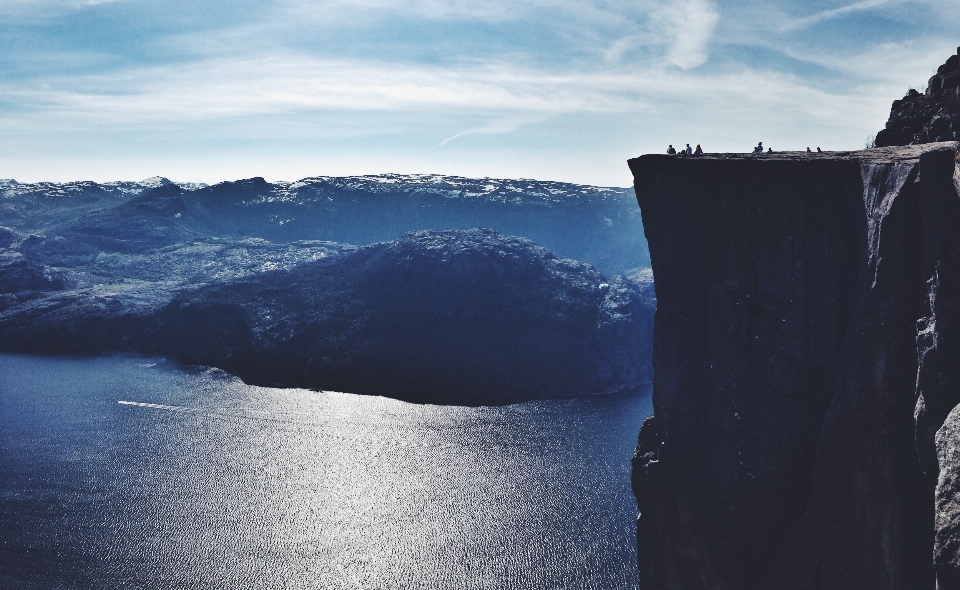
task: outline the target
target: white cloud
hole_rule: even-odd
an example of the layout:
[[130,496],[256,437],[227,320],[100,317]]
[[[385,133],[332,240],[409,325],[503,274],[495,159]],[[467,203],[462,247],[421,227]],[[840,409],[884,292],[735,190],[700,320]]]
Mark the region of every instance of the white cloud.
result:
[[707,48],[720,17],[716,5],[711,0],[670,0],[660,4],[650,15],[651,22],[658,34],[665,42],[667,46],[666,61],[686,70],[701,65],[708,60]]
[[606,49],[602,50],[602,54],[605,61],[616,63],[620,61],[624,54],[639,46],[641,41],[641,36],[635,34],[626,36],[618,39],[609,45]]

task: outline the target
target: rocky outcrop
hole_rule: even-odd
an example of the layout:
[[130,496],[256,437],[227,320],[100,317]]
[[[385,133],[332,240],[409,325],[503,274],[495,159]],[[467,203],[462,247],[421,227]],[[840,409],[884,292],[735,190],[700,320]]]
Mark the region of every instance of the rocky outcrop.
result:
[[[220,367],[255,383],[318,388],[387,396],[421,402],[468,404],[508,403],[530,399],[612,393],[651,382],[650,352],[655,301],[648,275],[632,280],[616,277],[608,280],[588,264],[560,257],[524,238],[508,237],[488,229],[407,233],[398,240],[357,248],[307,242],[286,257],[262,244],[245,244],[244,253],[259,248],[255,261],[271,256],[278,270],[240,273],[251,256],[240,253],[238,246],[198,253],[199,264],[184,264],[187,253],[173,254],[182,269],[212,266],[217,259],[235,258],[231,273],[207,271],[207,285],[196,289],[185,282],[168,283],[139,266],[155,256],[131,257],[138,263],[93,265],[100,271],[123,275],[135,268],[145,280],[94,286],[16,302],[0,314],[0,350],[62,352],[120,350],[170,354],[189,362]],[[20,262],[8,265],[11,282],[25,273]],[[35,277],[45,276],[37,265],[24,267]],[[7,279],[0,266],[0,286]]]
[[0,259],[0,295],[38,291],[42,292],[59,291],[67,288],[68,279],[66,273],[55,270],[24,258],[16,258],[11,260]]
[[960,399],[960,314],[960,178],[957,143],[945,143],[847,153],[726,155],[686,158],[652,155],[630,161],[657,283],[657,308],[654,349],[654,415],[643,424],[634,460],[633,484],[639,507],[638,535],[641,587],[661,589],[931,589],[936,575],[941,588],[956,588],[960,511],[956,510],[957,430],[947,418]]
[[926,91],[922,94],[913,88],[902,98],[893,102],[890,116],[884,129],[877,133],[875,143],[877,147],[898,146],[960,140],[960,47],[957,55],[950,56],[929,81]]
[[0,250],[8,248],[14,245],[18,240],[18,234],[10,228],[0,226]]

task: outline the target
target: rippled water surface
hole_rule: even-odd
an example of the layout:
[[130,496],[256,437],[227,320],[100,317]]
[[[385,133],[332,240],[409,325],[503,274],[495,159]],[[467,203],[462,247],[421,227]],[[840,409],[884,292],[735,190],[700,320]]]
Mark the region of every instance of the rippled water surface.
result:
[[415,405],[378,397],[249,386],[217,370],[188,369],[164,359],[123,356],[88,358],[0,355],[0,588],[635,588],[635,503],[629,489],[629,459],[641,420],[651,412],[649,393],[585,400],[548,401],[480,408]]

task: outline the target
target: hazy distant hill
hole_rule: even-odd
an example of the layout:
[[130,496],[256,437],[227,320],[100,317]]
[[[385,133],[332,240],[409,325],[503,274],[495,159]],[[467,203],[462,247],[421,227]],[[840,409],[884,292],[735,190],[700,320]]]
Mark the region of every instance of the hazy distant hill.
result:
[[233,238],[260,237],[280,244],[301,240],[321,240],[362,245],[394,239],[408,231],[487,227],[505,234],[523,236],[563,256],[587,262],[606,274],[628,274],[650,265],[634,189],[608,188],[529,180],[474,179],[433,175],[382,175],[355,177],[315,177],[293,182],[268,183],[262,177],[208,186],[185,183],[175,184],[164,178],[100,184],[91,182],[23,184],[7,181],[0,185],[0,226],[11,228],[23,243],[22,253],[48,264],[64,265],[88,262],[100,252],[143,252],[203,237],[216,236]]

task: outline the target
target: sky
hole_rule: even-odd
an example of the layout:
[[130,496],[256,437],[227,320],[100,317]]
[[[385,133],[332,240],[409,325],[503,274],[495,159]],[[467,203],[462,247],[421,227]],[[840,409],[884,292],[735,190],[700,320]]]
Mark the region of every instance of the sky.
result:
[[326,175],[429,173],[502,178],[529,178],[611,186],[632,185],[626,159],[690,143],[710,152],[747,152],[759,141],[775,150],[858,149],[885,124],[891,102],[911,88],[924,89],[928,78],[960,45],[960,6],[953,0],[0,0],[0,177],[22,181],[135,180],[158,175],[181,181],[212,182],[262,176],[272,181]]

